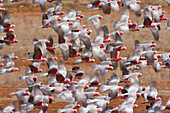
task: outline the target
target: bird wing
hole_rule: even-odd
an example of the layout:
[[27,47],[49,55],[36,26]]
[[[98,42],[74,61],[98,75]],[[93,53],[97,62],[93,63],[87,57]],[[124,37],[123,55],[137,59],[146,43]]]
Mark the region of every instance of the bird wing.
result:
[[67,44],[65,43],[61,44],[59,45],[61,46],[59,46],[61,50],[63,57],[64,60],[68,60],[69,54],[69,48]]
[[154,40],[157,40],[158,42],[159,38],[159,31],[157,27],[150,27],[150,29],[154,37]]

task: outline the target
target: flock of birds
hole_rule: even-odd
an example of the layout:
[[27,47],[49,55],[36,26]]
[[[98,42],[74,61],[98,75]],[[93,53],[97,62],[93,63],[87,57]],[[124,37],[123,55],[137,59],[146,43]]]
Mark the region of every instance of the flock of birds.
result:
[[[25,76],[20,76],[19,80],[24,80],[29,88],[20,88],[18,91],[10,93],[9,95],[16,95],[18,102],[19,110],[16,110],[16,104],[12,103],[3,109],[0,109],[0,113],[25,113],[28,111],[35,109],[39,109],[39,113],[47,113],[48,109],[48,104],[52,104],[53,98],[60,98],[64,102],[70,102],[70,104],[66,105],[62,108],[58,109],[56,113],[74,113],[79,111],[79,113],[109,113],[119,111],[123,111],[127,113],[133,113],[133,108],[141,107],[134,103],[140,98],[146,98],[143,104],[148,103],[151,105],[146,105],[146,113],[160,113],[164,110],[170,110],[170,98],[165,105],[162,105],[162,97],[158,96],[158,92],[156,88],[156,82],[152,82],[147,86],[141,86],[139,77],[142,76],[142,70],[151,66],[155,72],[160,72],[164,68],[170,68],[170,53],[164,53],[158,54],[154,49],[155,45],[154,40],[159,40],[159,32],[161,24],[159,22],[166,20],[165,13],[161,6],[154,6],[150,5],[140,9],[140,1],[132,0],[107,0],[94,0],[89,4],[85,4],[85,8],[91,8],[94,10],[103,10],[103,14],[110,14],[112,9],[118,14],[120,11],[119,7],[123,7],[122,15],[119,22],[115,22],[113,25],[114,30],[120,28],[121,31],[110,32],[106,25],[102,26],[99,20],[104,17],[100,14],[94,15],[85,19],[87,21],[91,21],[96,31],[96,36],[91,43],[90,35],[92,31],[84,25],[80,25],[81,18],[84,18],[82,11],[71,8],[66,14],[62,10],[62,0],[56,0],[56,7],[50,7],[45,13],[46,2],[52,2],[55,0],[33,0],[33,4],[39,3],[42,11],[42,26],[37,28],[52,28],[58,35],[58,43],[54,43],[52,37],[45,39],[41,39],[39,40],[35,38],[32,43],[34,47],[34,51],[28,53],[29,59],[20,59],[33,62],[25,72]],[[120,52],[126,50],[126,48],[123,44],[123,40],[121,39],[121,35],[133,31],[138,31],[142,28],[149,28],[153,35],[154,39],[141,44],[139,40],[135,40],[135,48],[133,56],[121,57],[119,56]],[[6,32],[6,36],[0,37],[0,49],[2,49],[4,44],[8,45],[19,42],[14,38],[17,37],[13,34],[15,25],[11,25],[11,20],[8,11],[1,7],[2,17],[0,14],[0,33]],[[58,57],[52,57],[58,47],[61,51],[64,61],[72,60],[68,58],[81,57],[81,59],[75,59],[75,64],[84,63],[93,63],[93,71],[99,70],[100,73],[96,72],[92,76],[85,70],[83,70],[78,66],[73,67],[72,70],[67,70],[62,60],[56,61]],[[5,68],[0,68],[0,75],[17,71],[19,70],[15,66],[14,60],[19,58],[13,54],[4,55],[0,60],[1,62],[6,61],[5,62]],[[143,23],[142,25],[134,23],[129,20],[129,10],[132,10],[137,17],[143,15]],[[114,71],[109,80],[105,80],[106,72],[116,70],[119,65],[122,72],[122,76],[121,80]],[[38,75],[32,75],[40,72],[40,77],[46,77],[48,80],[48,84],[44,84],[41,82],[36,82]],[[117,107],[109,105],[110,102],[116,99],[124,99],[124,102]],[[47,62],[48,73],[41,73],[44,71],[40,68],[41,62]],[[168,20],[166,30],[170,30],[170,22]],[[95,57],[99,59],[100,65],[95,61]],[[169,6],[170,4],[170,0],[165,0]],[[3,62],[0,65],[0,66],[4,66]],[[19,1],[17,0],[13,0],[12,2]],[[125,87],[119,86],[121,84]]]

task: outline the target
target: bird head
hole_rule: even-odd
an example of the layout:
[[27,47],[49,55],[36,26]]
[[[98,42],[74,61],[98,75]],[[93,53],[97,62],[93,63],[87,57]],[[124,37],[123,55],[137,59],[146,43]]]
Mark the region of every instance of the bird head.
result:
[[37,76],[33,76],[34,83],[35,81],[36,83]]
[[140,1],[136,1],[136,4],[140,4],[142,2]]
[[98,16],[98,19],[102,19],[104,17],[102,16]]
[[52,103],[52,99],[53,99],[50,95],[48,98],[49,100],[50,105]]

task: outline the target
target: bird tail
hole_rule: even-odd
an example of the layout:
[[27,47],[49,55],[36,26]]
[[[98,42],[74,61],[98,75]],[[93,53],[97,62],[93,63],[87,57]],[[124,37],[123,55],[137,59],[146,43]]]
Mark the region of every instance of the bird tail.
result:
[[113,26],[114,30],[118,29],[120,26],[120,22],[115,22]]
[[42,15],[47,14],[47,12],[41,12]]
[[85,21],[86,20],[87,21],[91,19],[91,17],[86,17]]
[[101,9],[99,7],[95,7],[94,6],[93,11]]
[[29,69],[28,69],[25,71],[25,75],[31,74],[31,70]]
[[8,0],[7,3],[12,2],[14,1],[12,0]]
[[82,62],[82,59],[75,59],[75,62],[76,64]]
[[122,78],[122,80],[124,80],[130,77],[130,75],[123,75]]
[[101,83],[100,90],[102,92],[104,92],[110,89],[110,86],[109,86],[102,84]]
[[7,70],[3,68],[0,68],[0,75],[4,74],[4,72],[5,74]]
[[48,76],[48,73],[41,73],[40,75],[41,77]]
[[146,101],[141,104],[149,103],[149,101],[147,99]]
[[27,110],[28,111],[32,111],[30,110],[34,109],[34,105],[30,103],[27,103],[26,111]]
[[87,9],[92,7],[92,4],[85,4],[85,8]]
[[72,34],[71,30],[68,30],[70,31],[66,34],[66,38],[67,37]]
[[80,107],[79,110],[80,113],[88,113],[89,110],[88,109],[84,107]]
[[161,111],[166,109],[166,106],[161,105]]
[[118,107],[116,107],[112,109],[112,111],[117,110],[118,110]]
[[13,92],[8,95],[13,95],[17,93]]
[[109,53],[113,51],[113,47],[109,45],[106,45],[106,48],[105,53]]
[[59,109],[58,108],[57,113],[62,113],[66,111],[63,109]]
[[26,76],[19,76],[19,80],[22,80],[26,78]]
[[35,27],[38,28],[45,28],[42,26],[38,26],[40,27]]
[[50,76],[49,80],[48,81],[49,84],[52,84],[57,82],[55,77]]
[[170,27],[166,27],[165,30],[169,30],[170,28]]
[[56,94],[55,93],[54,98],[61,96],[61,94]]
[[93,71],[95,71],[95,70],[99,69],[99,65],[98,64],[94,64],[93,67]]

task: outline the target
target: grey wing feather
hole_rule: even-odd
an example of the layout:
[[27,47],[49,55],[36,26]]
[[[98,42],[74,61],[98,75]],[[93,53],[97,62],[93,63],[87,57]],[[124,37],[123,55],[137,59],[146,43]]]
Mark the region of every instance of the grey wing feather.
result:
[[154,37],[154,39],[158,41],[159,39],[159,32],[157,27],[150,27],[150,29]]
[[60,60],[58,62],[58,73],[59,73],[64,77],[66,77],[67,72],[63,62],[64,61]]
[[93,15],[97,17],[92,18],[92,23],[95,28],[95,31],[96,29],[97,31],[100,26],[100,21],[98,17],[100,15]]
[[121,25],[120,22],[115,22],[113,25],[114,30],[118,29],[120,26]]
[[[103,29],[105,35],[109,34],[109,30],[108,27],[105,25],[102,28]],[[105,37],[106,37],[106,36]]]
[[6,74],[6,69],[2,68],[0,68],[0,75],[4,74],[5,72]]
[[103,42],[104,37],[103,39],[104,36],[104,32],[103,27],[99,27],[97,31],[96,37],[95,38],[93,42],[93,43],[98,44],[104,43]]
[[67,44],[60,44],[60,47],[63,57],[64,60],[68,60],[69,54],[69,48]]
[[1,15],[0,16],[0,25],[2,25],[3,27],[4,21]]
[[6,64],[6,69],[13,68],[15,64],[14,62],[10,62]]
[[42,17],[42,23],[43,27],[47,25],[49,23],[48,16],[47,14],[43,14]]
[[101,7],[103,11],[104,14],[110,14],[111,10],[111,7],[107,4],[106,4]]
[[32,65],[37,68],[39,68],[41,63],[42,62],[33,62]]
[[141,14],[141,10],[140,5],[135,3],[132,3],[129,5],[131,9],[136,15],[136,16],[140,16]]
[[120,35],[119,35],[117,31],[115,34],[115,45],[120,46],[124,45],[123,44],[123,42]]
[[167,27],[170,27],[170,21],[167,22]]
[[39,3],[42,11],[44,11],[46,6],[46,0],[39,0]]
[[111,7],[116,13],[120,12],[119,6],[116,1],[114,1],[110,3]]
[[4,48],[3,47],[3,43],[0,43],[0,49]]
[[165,1],[170,7],[170,0],[165,0]]
[[12,57],[11,59],[8,55],[4,55],[3,57],[5,61],[6,65],[6,68],[10,68],[14,67],[14,63],[12,59]]
[[129,16],[129,11],[128,6],[124,6],[123,10],[122,15],[126,15]]
[[54,59],[53,57],[48,57],[47,60],[47,64],[49,69],[52,65],[57,65],[57,64]]
[[38,0],[32,0],[32,4],[34,4],[38,3]]
[[7,11],[3,11],[2,13],[4,22],[4,26],[10,25],[11,24],[10,15],[9,17],[9,12]]
[[60,12],[62,9],[62,0],[57,0],[55,10],[56,12]]
[[3,110],[0,106],[0,113],[3,113]]
[[91,36],[87,35],[86,31],[83,31],[82,34],[81,32],[79,36],[80,38],[83,42],[85,45],[87,50],[90,50],[91,48],[91,44],[90,37]]
[[4,32],[4,28],[1,24],[0,27],[0,33]]

